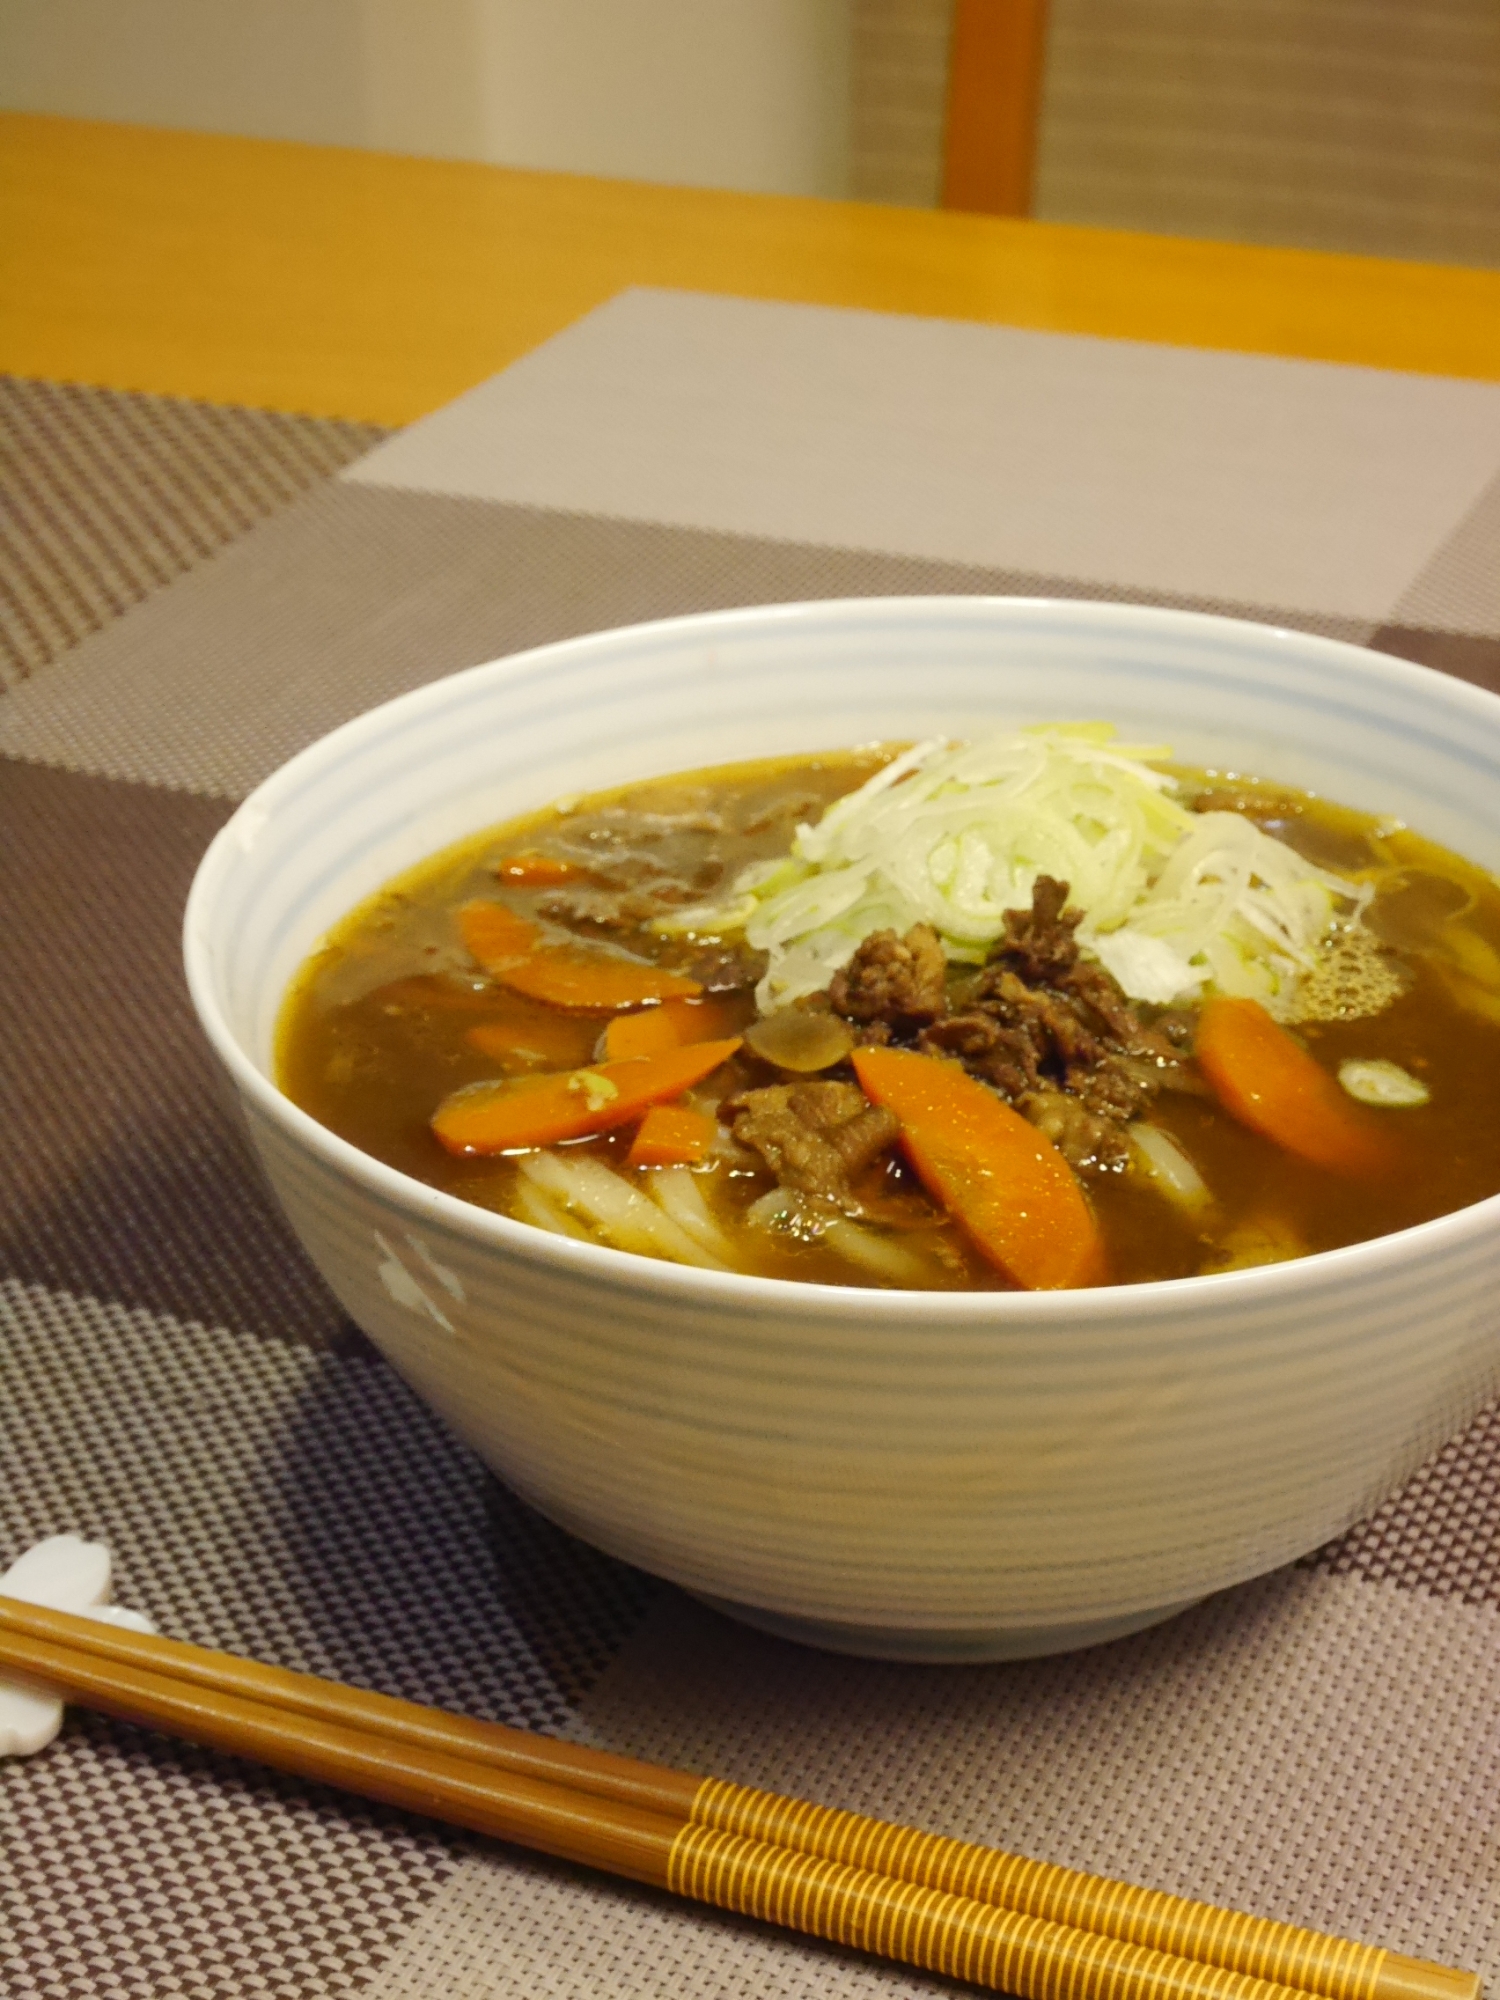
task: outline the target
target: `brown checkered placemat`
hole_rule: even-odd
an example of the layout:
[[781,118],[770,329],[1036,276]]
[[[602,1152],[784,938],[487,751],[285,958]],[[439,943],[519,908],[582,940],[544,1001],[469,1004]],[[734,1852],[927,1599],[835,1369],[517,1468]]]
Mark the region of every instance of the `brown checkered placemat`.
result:
[[177,398],[125,394],[0,376],[0,489],[6,496],[3,573],[0,577],[0,687],[12,685],[360,455],[386,434],[372,425],[293,417],[260,410],[210,408]]
[[[1500,1972],[1500,1417],[1491,1409],[1368,1522],[1304,1564],[1225,1595],[1149,1634],[1070,1658],[964,1670],[895,1667],[812,1654],[742,1629],[564,1537],[489,1479],[343,1320],[269,1204],[223,1103],[181,989],[177,926],[192,866],[235,799],[299,745],[384,696],[505,650],[636,617],[801,596],[1047,588],[1075,595],[1192,600],[1182,588],[730,529],[707,492],[700,524],[590,504],[555,505],[381,474],[383,448],[332,477],[377,436],[351,427],[42,384],[5,383],[0,424],[22,470],[9,484],[0,583],[11,685],[0,710],[0,1558],[64,1528],[107,1540],[118,1553],[118,1593],[176,1633],[286,1664],[935,1827]],[[17,1995],[390,1996],[937,1993],[942,1986],[79,1715],[45,1756],[0,1767],[0,1989]],[[1293,617],[1500,686],[1500,457],[1378,610],[1302,604]],[[1255,613],[1251,587],[1212,599]]]

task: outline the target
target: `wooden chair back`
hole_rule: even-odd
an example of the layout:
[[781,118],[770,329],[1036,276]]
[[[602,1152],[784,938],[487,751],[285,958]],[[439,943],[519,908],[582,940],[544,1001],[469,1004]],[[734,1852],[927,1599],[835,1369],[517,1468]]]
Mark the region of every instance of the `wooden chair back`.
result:
[[1046,34],[1047,0],[955,0],[950,56],[942,195],[943,207],[1016,217],[1031,212]]

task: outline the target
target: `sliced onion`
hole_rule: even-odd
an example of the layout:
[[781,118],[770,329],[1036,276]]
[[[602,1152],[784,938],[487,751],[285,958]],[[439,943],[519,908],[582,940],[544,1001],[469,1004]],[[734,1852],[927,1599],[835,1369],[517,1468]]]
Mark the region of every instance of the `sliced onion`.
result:
[[1203,1178],[1176,1141],[1161,1127],[1138,1121],[1129,1127],[1129,1137],[1138,1161],[1161,1192],[1176,1205],[1191,1214],[1198,1214],[1212,1205],[1213,1197]]
[[516,1187],[511,1206],[516,1217],[535,1227],[579,1240],[591,1240],[589,1232],[563,1210],[558,1209],[534,1186],[523,1181]]
[[727,1263],[733,1260],[732,1247],[710,1211],[698,1176],[686,1165],[650,1169],[642,1178],[647,1192],[669,1217],[704,1249]]
[[573,1214],[583,1216],[615,1247],[705,1268],[722,1269],[726,1266],[645,1195],[599,1161],[586,1157],[566,1158],[555,1152],[541,1151],[522,1159],[519,1175]]
[[933,1273],[929,1263],[907,1245],[842,1217],[828,1223],[821,1240],[847,1261],[894,1286],[907,1289],[932,1289]]
[[844,1059],[854,1046],[854,1034],[848,1023],[834,1014],[791,1007],[777,1010],[752,1024],[744,1033],[744,1041],[758,1056],[782,1069],[798,1074],[814,1074]]
[[931,1264],[906,1243],[812,1205],[795,1190],[779,1187],[758,1198],[747,1210],[744,1218],[752,1226],[768,1230],[781,1230],[802,1240],[821,1242],[842,1258],[892,1286],[907,1289],[933,1289],[935,1273]]
[[[744,1219],[750,1226],[766,1230],[774,1230],[786,1226],[797,1225],[801,1233],[820,1233],[823,1219],[807,1217],[804,1206],[794,1191],[778,1186],[760,1197],[746,1209]],[[803,1229],[804,1219],[815,1224],[814,1232]]]

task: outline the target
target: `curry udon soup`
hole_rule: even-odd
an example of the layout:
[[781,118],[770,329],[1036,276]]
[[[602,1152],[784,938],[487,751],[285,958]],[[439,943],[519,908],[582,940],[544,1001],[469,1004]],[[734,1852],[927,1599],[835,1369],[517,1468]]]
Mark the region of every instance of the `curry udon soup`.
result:
[[1044,1288],[1176,1278],[1291,1258],[1405,1228],[1500,1190],[1500,893],[1490,876],[1402,826],[1268,783],[1172,767],[1163,748],[1119,745],[1103,725],[1035,730],[963,744],[870,749],[690,773],[556,806],[462,842],[395,881],[344,920],[300,973],[282,1013],[278,1076],[289,1097],[350,1142],[414,1177],[541,1229],[666,1260],[794,1280],[904,1288]]

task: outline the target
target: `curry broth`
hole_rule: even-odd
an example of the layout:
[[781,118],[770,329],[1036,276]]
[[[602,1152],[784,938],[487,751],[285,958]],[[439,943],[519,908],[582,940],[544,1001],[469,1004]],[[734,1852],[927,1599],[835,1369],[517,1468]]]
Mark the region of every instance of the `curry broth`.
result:
[[[457,1159],[436,1141],[429,1124],[438,1102],[465,1084],[585,1066],[598,1060],[606,1016],[546,1006],[487,979],[459,941],[452,912],[475,897],[505,903],[561,941],[589,941],[702,975],[717,1034],[735,1034],[756,1018],[753,994],[708,941],[665,937],[644,926],[618,929],[633,881],[688,903],[712,899],[748,864],[784,854],[796,826],[866,780],[892,753],[879,749],[701,771],[557,805],[470,838],[412,870],[350,914],[302,970],[283,1007],[277,1046],[277,1080],[293,1101],[354,1145],[413,1177],[497,1212],[510,1212],[519,1187],[513,1158]],[[1150,1112],[1196,1165],[1215,1198],[1209,1211],[1187,1214],[1137,1170],[1100,1173],[1086,1183],[1117,1283],[1181,1277],[1342,1246],[1433,1218],[1500,1191],[1500,893],[1490,876],[1398,826],[1282,787],[1201,773],[1178,774],[1213,807],[1240,811],[1320,865],[1377,882],[1367,922],[1403,967],[1407,989],[1376,1016],[1303,1022],[1295,1031],[1327,1070],[1350,1058],[1389,1058],[1428,1086],[1429,1103],[1376,1113],[1399,1140],[1401,1167],[1376,1182],[1348,1180],[1308,1164],[1233,1121],[1209,1095],[1164,1091]],[[855,1188],[865,1213],[922,1259],[924,1282],[938,1288],[1005,1288],[1007,1282],[930,1203],[897,1155],[866,1169]],[[731,1148],[702,1177],[749,1268],[763,1275],[856,1285],[892,1281],[853,1266],[819,1240],[739,1226],[746,1210],[776,1184],[762,1163]],[[544,855],[582,871],[569,893],[504,880],[508,857]],[[744,1051],[725,1066],[732,1091],[773,1080],[777,1073]],[[623,1170],[629,1131],[565,1147]],[[467,1039],[480,1026],[508,1045],[498,1057]]]

